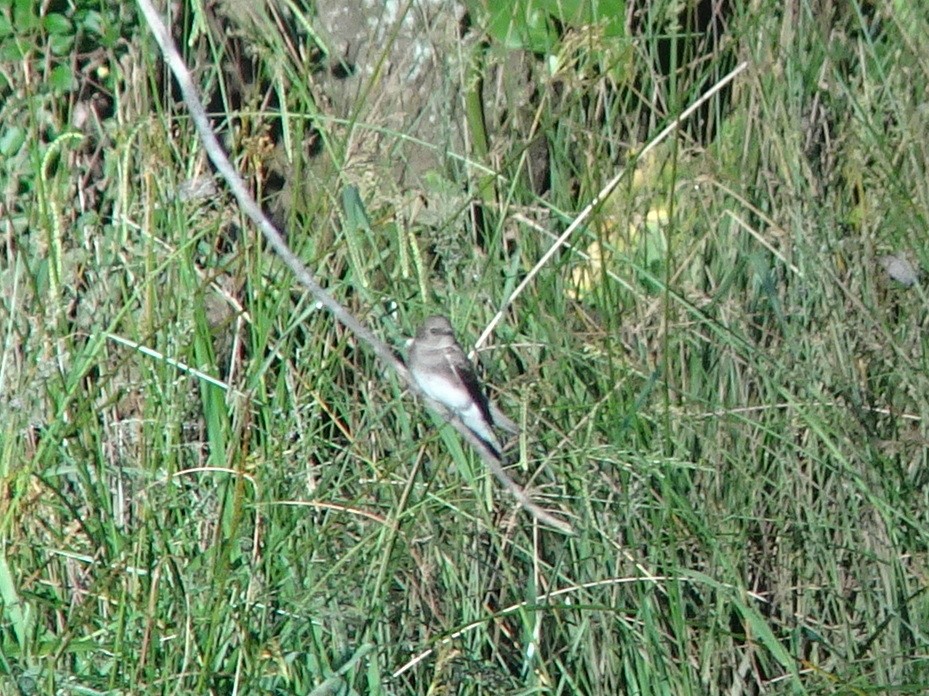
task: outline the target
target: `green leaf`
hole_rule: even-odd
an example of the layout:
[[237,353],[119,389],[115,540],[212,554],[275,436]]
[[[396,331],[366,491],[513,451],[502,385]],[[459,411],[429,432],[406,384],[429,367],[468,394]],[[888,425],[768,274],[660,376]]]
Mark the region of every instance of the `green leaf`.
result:
[[0,62],[15,62],[23,59],[25,54],[20,47],[20,43],[14,40],[0,42]]
[[65,34],[70,36],[74,34],[74,28],[70,20],[64,15],[57,13],[52,13],[45,16],[42,21],[43,28],[50,34],[56,35],[61,35]]
[[65,56],[70,53],[74,43],[74,37],[71,35],[52,35],[49,39],[49,45],[52,55],[61,56]]
[[54,91],[67,91],[71,89],[73,84],[73,75],[70,66],[66,65],[57,65],[51,72],[49,76],[49,84]]
[[34,619],[35,615],[34,607],[23,599],[18,592],[17,581],[7,561],[5,550],[0,555],[0,597],[4,601],[0,604],[3,608],[4,623],[11,626],[16,637],[18,646],[22,653],[26,653],[26,647],[33,630]]
[[6,128],[0,136],[0,153],[5,159],[17,154],[24,143],[26,138],[26,133],[25,129],[15,125],[11,125],[10,127]]
[[556,23],[568,28],[576,28],[595,23],[604,24],[606,37],[624,36],[625,3],[621,0],[518,0],[512,3],[498,3],[489,10],[482,3],[471,2],[472,9],[479,16],[483,14],[486,18],[485,29],[492,39],[511,49],[524,49],[543,54],[555,53],[560,38]]
[[518,6],[518,2],[511,5],[502,2],[489,16],[486,31],[492,39],[510,49],[522,49],[525,45],[525,39],[515,18],[515,11]]
[[99,36],[104,35],[104,26],[103,15],[99,12],[91,10],[78,12],[75,16],[75,20],[80,30]]
[[39,28],[40,24],[39,18],[35,11],[36,3],[32,0],[16,0],[13,9],[13,24],[16,28],[18,33],[22,34]]
[[614,38],[617,37],[625,36],[625,2],[622,0],[602,0],[599,2],[595,3],[596,8],[594,20],[604,22],[605,26],[605,36]]

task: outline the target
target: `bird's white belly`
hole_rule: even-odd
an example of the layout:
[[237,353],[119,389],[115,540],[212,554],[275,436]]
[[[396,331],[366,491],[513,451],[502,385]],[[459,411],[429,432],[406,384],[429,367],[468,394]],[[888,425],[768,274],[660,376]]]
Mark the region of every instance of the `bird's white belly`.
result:
[[448,408],[457,412],[465,411],[468,407],[474,405],[471,396],[462,384],[454,384],[444,378],[430,374],[414,373],[414,378],[419,387],[431,398],[443,404]]

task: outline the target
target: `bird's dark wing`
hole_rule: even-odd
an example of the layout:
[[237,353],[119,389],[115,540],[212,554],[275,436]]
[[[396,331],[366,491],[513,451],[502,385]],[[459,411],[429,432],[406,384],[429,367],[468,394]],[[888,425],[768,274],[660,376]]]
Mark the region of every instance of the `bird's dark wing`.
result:
[[470,396],[478,406],[489,425],[494,423],[488,400],[471,364],[461,350],[448,349],[445,354],[450,366],[462,383],[467,389]]

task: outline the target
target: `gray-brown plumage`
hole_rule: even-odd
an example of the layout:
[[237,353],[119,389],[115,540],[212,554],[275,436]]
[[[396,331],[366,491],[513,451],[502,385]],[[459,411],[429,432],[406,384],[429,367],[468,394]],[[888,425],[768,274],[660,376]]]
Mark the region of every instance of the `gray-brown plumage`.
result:
[[424,393],[456,414],[464,424],[471,431],[498,455],[502,449],[499,441],[493,431],[494,419],[489,402],[465,353],[455,338],[453,327],[445,316],[429,316],[420,327],[410,346],[408,366],[414,380]]

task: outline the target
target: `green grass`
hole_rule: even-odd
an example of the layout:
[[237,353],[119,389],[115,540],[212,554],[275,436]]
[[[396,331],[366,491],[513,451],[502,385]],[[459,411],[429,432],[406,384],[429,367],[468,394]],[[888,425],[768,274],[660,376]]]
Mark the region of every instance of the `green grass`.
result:
[[[548,510],[573,522],[574,537],[538,527],[496,483],[454,431],[424,410],[357,340],[314,304],[222,192],[183,201],[181,185],[210,173],[184,107],[158,95],[164,76],[142,20],[79,2],[68,22],[28,20],[25,3],[0,2],[0,201],[4,261],[0,268],[0,693],[135,694],[913,694],[929,692],[927,438],[926,291],[890,282],[875,259],[900,250],[927,267],[926,113],[928,12],[891,5],[801,3],[788,16],[773,2],[732,17],[724,44],[707,59],[660,78],[652,61],[673,15],[657,2],[635,41],[569,31],[557,62],[539,61],[464,41],[454,62],[436,64],[463,120],[483,118],[487,143],[428,142],[443,167],[418,180],[399,180],[396,166],[418,135],[399,129],[364,81],[348,122],[331,112],[273,24],[245,32],[250,58],[287,115],[279,151],[262,149],[275,112],[260,89],[234,105],[224,37],[212,27],[178,23],[200,87],[220,85],[237,129],[225,136],[234,160],[259,193],[285,161],[289,184],[271,201],[292,247],[336,297],[398,351],[425,314],[446,312],[469,344],[577,213],[621,167],[630,167],[618,190],[520,295],[480,354],[493,397],[524,429],[510,473]],[[725,103],[710,104],[718,133],[706,143],[688,123],[640,163],[633,154],[739,60],[750,62]],[[71,86],[95,82],[112,99],[113,112],[70,132],[84,98],[66,85],[70,60],[90,61]],[[547,138],[552,188],[539,197],[526,174],[529,141],[540,132]],[[582,252],[598,249],[604,266],[576,288]],[[476,235],[470,200],[481,200],[486,227]],[[323,153],[308,152],[311,127]]]

